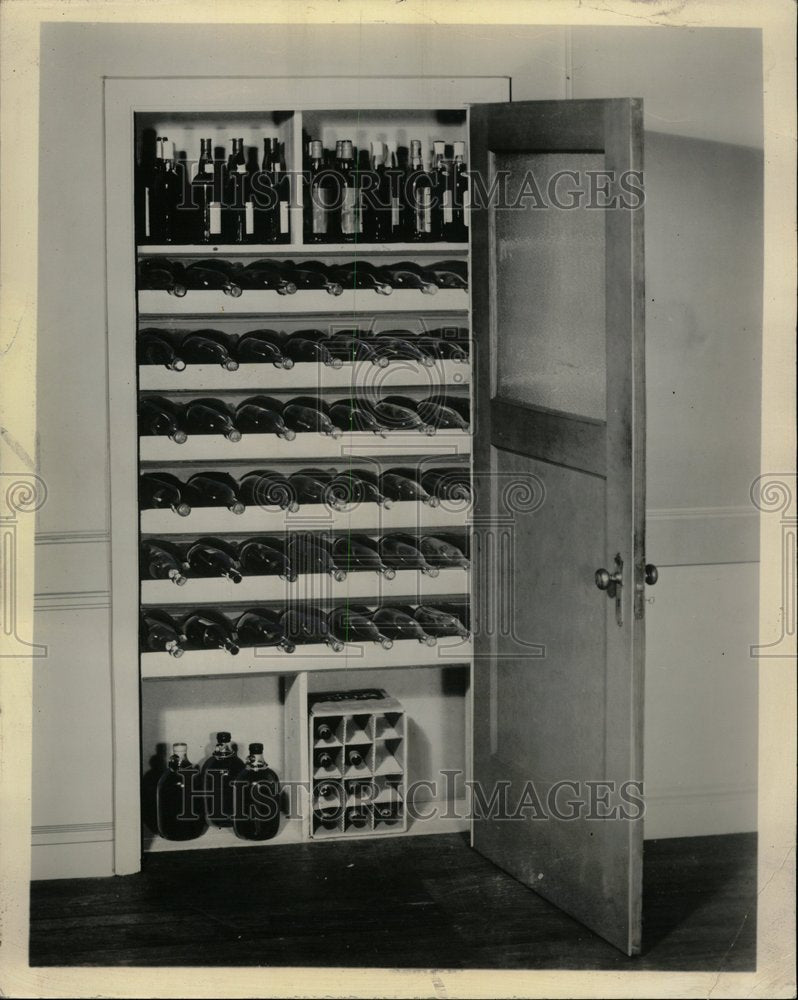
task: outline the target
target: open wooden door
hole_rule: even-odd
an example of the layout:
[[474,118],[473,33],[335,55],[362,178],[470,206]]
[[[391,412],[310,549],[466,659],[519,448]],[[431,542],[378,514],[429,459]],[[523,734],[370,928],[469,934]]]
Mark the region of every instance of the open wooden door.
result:
[[642,169],[642,102],[626,99],[477,105],[471,109],[473,310],[476,386],[475,457],[475,544],[480,572],[475,600],[474,767],[474,848],[629,954],[639,951],[641,938],[644,601],[644,311]]

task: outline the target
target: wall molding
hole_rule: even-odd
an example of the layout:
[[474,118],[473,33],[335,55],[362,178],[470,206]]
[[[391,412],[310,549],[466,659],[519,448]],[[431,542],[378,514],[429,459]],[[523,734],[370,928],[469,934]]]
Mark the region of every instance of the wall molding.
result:
[[645,821],[645,839],[663,839],[692,836],[707,836],[732,833],[751,832],[757,830],[757,786],[749,783],[737,786],[731,785],[672,787],[655,788],[644,792],[646,806]]
[[651,507],[647,511],[646,559],[659,566],[683,566],[734,563],[754,563],[759,561],[759,511],[751,505],[722,505],[695,507]]
[[32,880],[92,877],[106,877],[114,875],[113,858],[113,823],[81,823],[32,826],[31,875]]
[[97,590],[95,591],[72,591],[39,593],[34,596],[34,611],[52,611],[98,609],[109,609],[111,605],[111,595],[109,590]]
[[110,544],[110,532],[106,529],[101,530],[72,530],[41,532],[35,533],[35,545],[64,544]]
[[34,847],[78,843],[100,843],[113,841],[113,823],[109,822],[101,823],[78,823],[32,826],[32,843]]

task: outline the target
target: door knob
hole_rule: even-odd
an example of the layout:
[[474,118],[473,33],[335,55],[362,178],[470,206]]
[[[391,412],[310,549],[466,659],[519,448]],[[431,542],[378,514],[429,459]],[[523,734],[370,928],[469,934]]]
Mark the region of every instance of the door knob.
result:
[[610,590],[611,586],[615,584],[622,584],[622,571],[618,570],[611,574],[607,569],[601,568],[595,572],[595,583],[599,590],[606,591]]
[[605,568],[596,569],[594,580],[598,589],[606,592],[608,597],[615,600],[616,623],[619,627],[623,625],[622,591],[623,585],[623,561],[619,552],[615,557],[615,570],[612,574]]
[[652,586],[658,582],[658,568],[653,564],[645,564],[645,583]]

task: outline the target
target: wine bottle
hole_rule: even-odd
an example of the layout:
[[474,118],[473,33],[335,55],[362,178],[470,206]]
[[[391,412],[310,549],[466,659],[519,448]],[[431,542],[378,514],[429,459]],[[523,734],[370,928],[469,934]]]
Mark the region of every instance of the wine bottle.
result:
[[240,297],[242,293],[244,280],[248,280],[243,273],[247,270],[238,263],[216,258],[193,261],[185,267],[185,280],[188,288],[198,290],[220,290],[234,298]]
[[276,368],[287,369],[293,368],[294,361],[286,356],[283,349],[284,337],[274,330],[262,329],[250,331],[243,335],[236,345],[235,353],[239,362],[272,363]]
[[404,171],[399,166],[397,156],[397,146],[395,141],[389,140],[386,145],[386,173],[388,180],[389,197],[388,230],[387,241],[400,241],[403,237],[406,213],[403,209]]
[[340,727],[329,719],[323,718],[318,720],[314,724],[314,738],[315,742],[330,743],[340,742],[338,730]]
[[264,434],[273,433],[278,437],[289,441],[294,440],[296,433],[286,425],[282,412],[284,408],[278,399],[262,395],[257,395],[248,398],[241,402],[236,409],[235,416],[235,424],[241,432]]
[[421,484],[426,490],[440,501],[471,501],[472,495],[470,476],[468,470],[457,466],[424,471],[421,476]]
[[389,295],[393,292],[393,287],[382,269],[364,260],[356,261],[328,266],[328,272],[332,280],[337,281],[345,290],[360,289],[368,289],[373,290],[379,294]]
[[187,744],[180,742],[172,744],[172,752],[165,770],[159,779],[156,792],[156,809],[158,833],[165,839],[175,841],[185,841],[195,839],[205,832],[207,827],[202,790],[202,782],[196,767],[187,759]]
[[358,401],[353,399],[343,399],[331,403],[329,409],[330,420],[342,431],[369,431],[383,438],[387,437],[386,430],[377,420],[369,408]]
[[380,355],[391,361],[404,359],[416,361],[426,367],[432,367],[434,363],[434,356],[430,353],[417,335],[411,334],[407,331],[382,331],[377,337]]
[[452,173],[452,222],[449,231],[444,234],[444,238],[452,241],[463,242],[468,241],[468,199],[469,189],[468,178],[465,160],[465,141],[456,141],[453,148],[454,158]]
[[277,775],[263,759],[263,743],[251,743],[245,765],[233,781],[234,795],[233,828],[239,838],[252,841],[265,841],[273,838],[278,833],[280,822],[280,783]]
[[220,612],[210,607],[188,613],[182,624],[182,629],[192,647],[198,649],[225,649],[232,655],[238,655],[239,647],[236,642],[236,633],[230,621]]
[[247,288],[261,290],[275,291],[281,295],[295,294],[297,290],[296,284],[287,278],[282,269],[274,263],[266,260],[258,259],[244,266],[241,271],[241,279]]
[[427,633],[436,637],[455,636],[465,639],[469,638],[470,634],[458,617],[441,609],[424,605],[416,608],[414,615],[415,619]]
[[221,576],[236,584],[242,581],[241,567],[238,557],[237,547],[232,543],[216,537],[203,537],[188,546],[185,559],[193,575],[201,577],[210,577]]
[[382,633],[395,640],[408,639],[415,639],[419,642],[430,647],[436,645],[437,639],[425,631],[412,615],[398,608],[386,606],[377,609],[372,616],[372,620]]
[[341,153],[338,168],[342,182],[342,199],[340,213],[340,235],[343,242],[355,242],[361,239],[362,231],[362,193],[359,172],[356,168],[352,140],[342,140]]
[[432,267],[423,268],[419,265],[409,261],[404,261],[396,263],[384,265],[381,269],[383,280],[390,284],[392,288],[401,290],[416,289],[425,294],[436,294],[439,287]]
[[197,207],[196,239],[198,243],[208,244],[218,242],[222,231],[220,182],[221,174],[219,165],[214,159],[214,152],[211,138],[200,139],[201,149],[196,172],[192,180],[192,201]]
[[134,213],[136,240],[137,244],[155,243],[152,232],[152,194],[155,181],[156,153],[159,138],[152,129],[144,129],[141,138],[140,154],[137,160],[135,171]]
[[449,260],[428,264],[425,269],[425,273],[435,281],[437,287],[467,290],[468,286],[468,266],[466,260]]
[[385,242],[391,239],[391,192],[390,179],[386,170],[384,143],[371,141],[371,165],[368,188],[364,187],[363,195],[364,209],[364,235],[369,242]]
[[324,470],[316,469],[302,469],[287,478],[294,495],[301,504],[319,504],[329,502],[327,494],[329,484],[333,481],[333,476]]
[[356,504],[368,502],[374,502],[388,510],[392,505],[392,501],[381,491],[378,476],[370,471],[358,468],[345,470],[330,479],[327,486],[326,502],[335,509],[341,510]]
[[339,607],[330,612],[328,619],[332,634],[345,643],[360,642],[364,643],[369,642],[377,643],[387,650],[393,647],[392,639],[380,632],[379,628],[374,624],[369,615],[359,613],[348,607]]
[[295,651],[296,645],[286,634],[279,612],[266,608],[251,608],[241,614],[236,623],[236,630],[239,642],[242,646],[253,647],[277,647],[289,655]]
[[213,329],[203,329],[186,334],[181,343],[181,352],[186,361],[196,364],[219,364],[224,370],[233,371],[238,370],[239,364],[231,355],[230,350],[231,346],[229,338],[221,332]]
[[432,170],[433,188],[433,223],[434,239],[438,240],[447,239],[451,228],[453,217],[452,190],[452,171],[449,164],[445,158],[445,142],[436,139],[433,143],[433,166]]
[[227,162],[223,188],[226,194],[222,204],[222,235],[225,243],[238,244],[246,242],[246,218],[247,184],[248,176],[243,144],[243,138],[232,138],[231,143],[231,151]]
[[290,537],[285,549],[286,556],[294,571],[303,574],[328,574],[337,582],[343,582],[346,578],[346,571],[336,565],[334,558],[322,540],[309,533],[299,533]]
[[186,367],[186,361],[177,354],[172,344],[165,335],[165,331],[150,328],[139,331],[137,342],[137,360],[139,365],[162,365],[171,371],[183,371]]
[[334,369],[340,369],[343,364],[341,358],[332,353],[326,343],[326,336],[321,331],[301,330],[291,334],[285,341],[285,353],[295,362],[321,363]]
[[327,621],[327,616],[319,609],[312,607],[287,608],[283,613],[281,619],[286,635],[298,644],[326,644],[335,652],[340,652],[344,647],[342,642],[332,634]]
[[418,542],[418,547],[430,565],[441,567],[454,567],[458,566],[466,569],[470,569],[470,562],[460,547],[456,546],[446,539],[437,536],[427,535],[422,535]]
[[352,363],[359,361],[369,361],[377,367],[387,367],[390,360],[386,353],[380,351],[380,346],[370,343],[363,339],[355,338],[347,334],[337,333],[328,339],[325,345],[333,356],[340,358],[341,362]]
[[327,404],[317,397],[297,397],[286,404],[282,414],[287,425],[297,432],[311,432],[315,431],[333,438],[338,438],[342,437],[342,432],[331,420]]
[[195,505],[199,507],[225,507],[235,514],[244,514],[245,506],[240,497],[239,487],[234,478],[227,473],[216,471],[194,473],[188,480],[188,487],[194,500]]
[[202,766],[200,780],[205,793],[207,806],[207,817],[214,824],[221,827],[230,826],[234,815],[234,780],[245,765],[234,749],[229,732],[220,731],[216,735],[217,742],[213,753]]
[[240,482],[240,495],[246,504],[263,508],[277,506],[284,510],[294,512],[300,509],[295,488],[284,475],[270,470],[253,470],[245,475]]
[[137,282],[139,290],[164,290],[176,297],[182,297],[186,295],[187,289],[185,269],[180,263],[163,258],[158,257],[154,258],[144,258],[139,261],[137,269]]
[[182,552],[177,545],[166,540],[144,540],[140,543],[142,578],[170,580],[178,586],[184,585],[188,580],[183,571],[187,568],[183,558]]
[[417,411],[426,424],[437,429],[455,429],[465,431],[469,431],[469,422],[458,412],[462,406],[463,400],[455,401],[453,397],[439,396],[431,396],[419,401],[417,405]]
[[160,396],[142,396],[139,401],[138,411],[139,419],[138,423],[140,436],[167,436],[176,443],[181,444],[187,440],[186,427],[186,416],[183,408],[168,398]]
[[348,534],[336,537],[333,541],[331,551],[336,563],[348,572],[360,570],[368,570],[375,571],[386,579],[394,579],[396,574],[395,569],[384,562],[380,554],[378,542],[366,535],[352,535]]
[[376,803],[374,807],[375,823],[383,823],[387,826],[392,826],[397,824],[401,817],[401,808],[398,804],[386,803]]
[[468,343],[449,337],[436,336],[433,331],[432,333],[420,336],[417,341],[419,348],[429,355],[440,360],[450,360],[461,363],[467,363],[469,359]]
[[276,575],[289,582],[294,582],[297,578],[297,572],[292,566],[283,549],[281,542],[268,536],[262,536],[248,539],[239,545],[239,559],[243,572],[247,575]]
[[343,286],[331,276],[328,266],[322,262],[313,260],[302,260],[298,262],[290,261],[285,262],[286,271],[289,271],[298,288],[306,290],[322,289],[336,297],[343,293]]
[[432,507],[438,506],[439,502],[437,498],[429,493],[418,480],[417,470],[401,468],[393,468],[382,474],[380,482],[386,495],[396,500],[406,500],[421,502]]
[[334,772],[333,776],[337,776],[338,772],[336,765],[336,760],[332,753],[326,750],[317,750],[314,754],[314,767],[317,771],[322,770],[329,772]]
[[221,400],[210,398],[200,398],[189,401],[185,407],[185,427],[188,432],[201,435],[208,434],[221,434],[233,443],[241,440],[241,432],[235,427],[232,413],[229,406]]
[[347,767],[356,769],[367,770],[368,768],[364,751],[356,747],[347,747],[345,753],[345,759]]
[[385,564],[397,569],[417,569],[429,577],[438,577],[439,569],[428,562],[419,548],[416,540],[411,535],[399,533],[383,536],[379,540],[380,555]]
[[324,154],[322,142],[318,140],[311,140],[309,144],[309,167],[305,189],[304,226],[305,243],[323,243],[329,240],[330,218],[334,208],[336,197],[335,183],[324,163]]
[[164,136],[157,139],[156,166],[151,194],[150,211],[151,232],[154,242],[166,244],[177,242],[177,211],[181,196],[180,178],[174,164],[173,143],[169,143],[168,137]]
[[410,240],[425,242],[434,239],[433,220],[433,188],[432,179],[425,169],[419,140],[410,140],[410,169],[407,181],[408,199],[410,215],[407,228]]
[[182,629],[167,612],[159,609],[148,608],[141,611],[140,618],[140,647],[142,652],[167,652],[174,657],[182,656],[187,638]]
[[412,406],[400,405],[386,399],[375,401],[371,407],[378,422],[388,430],[415,430],[425,434],[434,434],[435,430],[424,423],[424,422],[415,410],[415,401],[411,400]]
[[279,232],[279,198],[271,169],[271,161],[272,151],[270,138],[264,137],[263,141],[264,147],[261,168],[252,175],[251,185],[254,208],[255,242],[266,244],[278,242]]
[[361,807],[351,807],[346,810],[345,817],[345,828],[365,829],[368,825],[369,819],[368,811]]
[[146,473],[141,476],[139,483],[139,497],[141,509],[170,509],[181,516],[188,516],[191,512],[191,505],[186,499],[190,492],[184,484],[174,476],[168,473],[160,472],[156,473]]
[[281,153],[281,145],[278,138],[272,138],[271,143],[270,172],[277,197],[276,214],[276,242],[288,242],[290,238],[290,216],[289,212],[290,200],[290,178],[286,172]]
[[323,781],[314,786],[313,813],[316,820],[323,829],[336,829],[339,825],[343,809],[343,794],[341,786],[337,783],[328,781]]

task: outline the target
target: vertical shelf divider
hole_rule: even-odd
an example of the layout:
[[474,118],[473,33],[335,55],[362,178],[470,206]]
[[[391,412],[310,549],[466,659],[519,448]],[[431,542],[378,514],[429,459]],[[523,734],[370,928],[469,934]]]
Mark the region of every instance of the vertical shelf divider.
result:
[[297,246],[303,244],[304,188],[302,180],[302,174],[304,162],[303,135],[303,115],[301,110],[295,110],[291,124],[291,134],[292,204],[290,210],[290,232],[292,245]]
[[308,673],[303,671],[292,675],[285,675],[284,737],[285,753],[285,774],[281,776],[285,786],[289,789],[289,804],[300,820],[303,840],[310,839],[308,830],[310,811],[311,763],[307,737],[308,721]]

